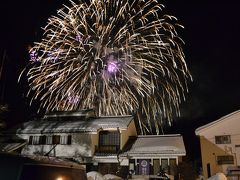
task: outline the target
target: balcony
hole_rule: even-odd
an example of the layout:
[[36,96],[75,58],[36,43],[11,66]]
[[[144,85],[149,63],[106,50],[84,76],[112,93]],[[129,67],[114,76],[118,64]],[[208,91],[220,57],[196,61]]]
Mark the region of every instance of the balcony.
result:
[[98,146],[95,146],[95,155],[100,155],[113,154],[117,154],[119,152],[120,148],[120,146],[118,145],[102,145]]

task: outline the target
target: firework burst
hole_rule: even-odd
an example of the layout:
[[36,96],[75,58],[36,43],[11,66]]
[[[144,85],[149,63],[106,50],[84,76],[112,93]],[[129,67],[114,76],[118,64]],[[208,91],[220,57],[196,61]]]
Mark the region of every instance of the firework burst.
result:
[[69,6],[65,6],[57,12],[57,16],[52,16],[44,29],[43,39],[34,45],[30,52],[31,55],[30,68],[27,73],[32,99],[39,99],[41,103],[40,107],[47,111],[58,110],[72,110],[93,108],[97,111],[98,115],[120,115],[135,114],[138,120],[138,124],[142,133],[157,131],[155,132],[158,133],[163,120],[170,122],[174,114],[179,114],[179,105],[184,98],[184,94],[187,89],[186,80],[191,77],[184,59],[184,54],[182,49],[183,41],[178,35],[176,29],[177,26],[181,27],[177,22],[175,17],[162,14],[163,5],[159,4],[156,0],[135,0],[131,1],[125,0],[94,0],[86,1],[82,0],[77,4],[71,1]]

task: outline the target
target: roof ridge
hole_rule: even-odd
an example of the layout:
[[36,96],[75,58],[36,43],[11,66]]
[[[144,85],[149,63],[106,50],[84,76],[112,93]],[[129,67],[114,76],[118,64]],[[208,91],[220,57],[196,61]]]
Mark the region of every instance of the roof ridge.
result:
[[183,136],[180,134],[166,134],[162,135],[138,135],[138,137],[150,138],[151,137],[174,137]]

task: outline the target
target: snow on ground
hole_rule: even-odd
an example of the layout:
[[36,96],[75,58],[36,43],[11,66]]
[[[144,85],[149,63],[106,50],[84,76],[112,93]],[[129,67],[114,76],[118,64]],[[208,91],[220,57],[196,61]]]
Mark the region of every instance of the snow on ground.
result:
[[217,174],[207,179],[210,180],[227,180],[226,176],[222,173],[217,173]]
[[122,178],[118,176],[110,174],[107,174],[103,176],[104,180],[121,180]]
[[103,176],[101,175],[103,174],[99,174],[101,173],[94,171],[90,171],[92,172],[88,172],[87,175],[87,179],[90,180],[104,180]]
[[101,173],[94,171],[90,171],[92,172],[88,172],[87,175],[88,180],[121,180],[122,178],[115,175],[109,174],[104,175],[104,177]]

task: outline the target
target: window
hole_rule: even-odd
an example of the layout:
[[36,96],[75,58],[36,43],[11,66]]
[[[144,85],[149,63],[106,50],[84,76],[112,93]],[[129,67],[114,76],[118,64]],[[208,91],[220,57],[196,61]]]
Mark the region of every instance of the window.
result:
[[219,165],[226,164],[234,164],[234,157],[230,155],[225,155],[221,156],[217,156],[217,162]]
[[39,139],[39,144],[44,145],[46,144],[46,136],[44,135],[45,136],[40,136]]
[[153,159],[153,174],[156,175],[160,172],[160,159]]
[[174,158],[170,158],[169,161],[169,173],[172,175],[176,175],[177,173],[177,166],[176,159]]
[[231,144],[231,136],[229,135],[223,135],[221,136],[215,136],[215,140],[216,144]]
[[118,131],[111,132],[109,131],[102,131],[101,133],[100,131],[99,140],[100,145],[110,145],[119,146],[120,144],[120,136]]
[[42,144],[46,143],[45,139],[46,141],[46,137],[40,136],[29,136],[29,140],[28,144],[35,145]]
[[99,147],[98,151],[100,152],[109,153],[117,153],[119,151],[120,147],[120,133],[117,131],[101,131],[99,134]]
[[39,136],[32,136],[32,144],[37,145],[35,144],[39,144]]
[[52,138],[52,144],[60,144],[60,136],[58,135],[53,135]]
[[60,140],[60,144],[65,145],[70,145],[71,143],[71,135],[64,135],[66,136],[61,136]]
[[28,144],[33,145],[50,145],[55,144],[70,145],[72,140],[72,139],[71,135],[67,135],[63,136],[57,135],[49,136],[43,135],[41,136],[29,136],[29,139]]
[[130,174],[134,174],[135,172],[135,160],[133,159],[129,159],[129,172]]
[[168,159],[161,159],[161,168],[164,172],[168,172]]
[[52,143],[52,136],[47,136],[46,140],[46,144],[51,145]]
[[31,136],[30,135],[28,144],[30,144],[31,145],[33,140],[33,136]]
[[67,144],[70,145],[71,145],[72,141],[72,136],[70,135],[68,135]]

